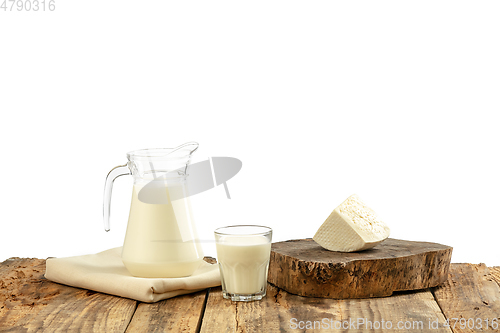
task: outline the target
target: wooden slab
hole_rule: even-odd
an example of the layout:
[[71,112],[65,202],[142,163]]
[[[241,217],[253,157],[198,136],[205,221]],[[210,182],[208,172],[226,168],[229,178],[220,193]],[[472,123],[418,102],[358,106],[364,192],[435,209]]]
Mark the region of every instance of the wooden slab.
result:
[[476,265],[472,264],[452,264],[448,281],[442,285],[432,290],[437,302],[444,314],[449,320],[449,324],[455,333],[470,332],[500,332],[500,279],[498,267],[490,269],[483,264]]
[[447,280],[452,251],[452,247],[434,243],[408,241],[389,238],[372,249],[358,252],[348,253],[329,251],[323,248],[311,239],[303,239],[272,243],[268,281],[274,285],[296,295],[339,299],[362,298],[389,296],[395,291],[423,289],[436,286]]

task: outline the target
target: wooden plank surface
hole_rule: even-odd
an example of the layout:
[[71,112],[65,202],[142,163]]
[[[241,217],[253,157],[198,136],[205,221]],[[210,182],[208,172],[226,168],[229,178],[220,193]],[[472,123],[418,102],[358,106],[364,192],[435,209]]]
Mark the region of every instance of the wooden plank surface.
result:
[[[443,327],[445,319],[431,292],[427,290],[419,292],[399,293],[391,297],[367,299],[339,300],[320,298],[310,298],[290,294],[269,284],[266,297],[262,300],[257,302],[234,302],[223,299],[220,288],[213,289],[209,296],[202,325],[201,332],[295,332],[299,331],[316,332],[324,331],[365,332],[399,330],[397,331],[451,333],[451,329]],[[437,326],[429,328],[434,321]]]
[[219,287],[210,289],[201,327],[201,332],[216,332],[220,333],[231,332],[236,332],[239,325],[237,321],[237,311],[236,302],[233,302],[223,299],[221,288]]
[[[149,304],[54,283],[44,278],[45,260],[17,258],[0,263],[0,332],[192,332],[317,332],[321,331],[344,332],[379,332],[383,331],[432,332],[500,332],[500,328],[492,328],[492,320],[496,318],[500,327],[500,267],[489,268],[484,265],[452,264],[448,281],[439,287],[415,292],[397,292],[392,297],[342,300],[303,297],[291,294],[272,285],[268,286],[268,293],[262,301],[252,302],[234,302],[223,299],[220,287],[212,289],[208,294],[204,291]],[[462,328],[459,321],[454,328],[443,327],[447,317],[453,327],[453,318],[475,319],[481,318],[483,327],[479,329]],[[489,326],[486,330],[484,319],[489,319]],[[428,327],[436,323],[438,327]],[[404,326],[399,330],[397,324]]]
[[442,285],[433,289],[433,293],[437,301],[445,316],[449,319],[453,332],[500,332],[500,276],[498,268],[492,268],[491,271],[483,264],[476,265],[472,264],[453,264],[450,270],[449,279]]
[[133,315],[136,305],[136,301],[57,284],[49,281],[43,277],[45,270],[45,260],[35,259],[17,259],[15,260],[7,260],[0,264],[0,332],[89,332],[93,331],[110,332],[124,332]]
[[[365,323],[361,327],[361,329],[349,329],[348,332],[371,332],[376,331],[383,332],[390,331],[423,332],[452,333],[450,329],[443,326],[445,319],[439,307],[436,303],[432,294],[429,290],[414,292],[403,292],[397,293],[390,297],[360,300],[361,299],[347,300],[340,300],[339,303],[341,310],[342,317],[354,320],[364,319]],[[368,324],[369,321],[374,324]]]
[[208,295],[208,290],[195,293],[176,297],[154,303],[139,303],[134,315],[126,331],[127,333],[158,332],[198,332],[201,325],[201,320],[204,311],[206,298]]
[[[154,303],[139,303],[131,321],[126,331],[127,333],[144,332],[199,332],[208,297],[209,289],[194,293],[188,294],[161,301]],[[205,261],[211,264],[216,264],[216,259],[211,257],[204,257]]]
[[268,280],[272,284],[291,293],[302,296],[344,299],[378,297],[389,296],[395,291],[423,289],[436,286],[446,281],[453,247],[434,243],[409,241],[389,238],[372,249],[349,253],[330,251],[323,248],[311,239],[301,239],[272,243]]

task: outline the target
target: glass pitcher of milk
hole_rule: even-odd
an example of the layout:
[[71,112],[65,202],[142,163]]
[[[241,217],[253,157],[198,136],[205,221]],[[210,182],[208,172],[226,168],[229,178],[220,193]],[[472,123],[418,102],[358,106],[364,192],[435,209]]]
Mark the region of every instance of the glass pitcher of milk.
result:
[[138,150],[127,153],[128,162],[124,165],[113,168],[106,178],[104,198],[104,221],[106,232],[110,229],[109,219],[110,215],[111,192],[114,180],[118,177],[124,175],[132,175],[134,179],[131,204],[127,229],[122,252],[122,261],[129,272],[134,276],[155,278],[162,277],[182,277],[191,275],[200,265],[203,255],[194,224],[188,190],[186,184],[188,177],[188,169],[192,153],[198,149],[198,143],[190,142],[175,148],[147,149]]

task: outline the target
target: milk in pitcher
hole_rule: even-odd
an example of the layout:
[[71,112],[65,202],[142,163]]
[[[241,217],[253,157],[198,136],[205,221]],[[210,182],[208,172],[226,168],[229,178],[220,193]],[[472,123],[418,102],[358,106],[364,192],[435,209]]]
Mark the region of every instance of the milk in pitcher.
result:
[[[134,276],[147,277],[182,277],[191,275],[201,263],[203,258],[202,250],[197,238],[196,231],[192,229],[192,214],[189,197],[176,196],[173,192],[185,190],[182,184],[168,184],[164,181],[159,180],[146,183],[139,182],[134,184],[128,224],[122,254],[122,260],[128,271]],[[172,201],[171,197],[180,198]]]

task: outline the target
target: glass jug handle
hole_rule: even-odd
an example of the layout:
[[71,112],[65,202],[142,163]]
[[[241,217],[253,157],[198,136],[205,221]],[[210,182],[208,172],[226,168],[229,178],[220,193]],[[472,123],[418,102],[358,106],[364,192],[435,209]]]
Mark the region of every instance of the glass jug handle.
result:
[[127,175],[131,174],[129,169],[126,164],[121,166],[118,166],[112,169],[108,174],[106,178],[105,184],[104,195],[103,209],[104,221],[105,230],[108,231],[110,230],[110,216],[111,194],[114,181],[118,176]]

